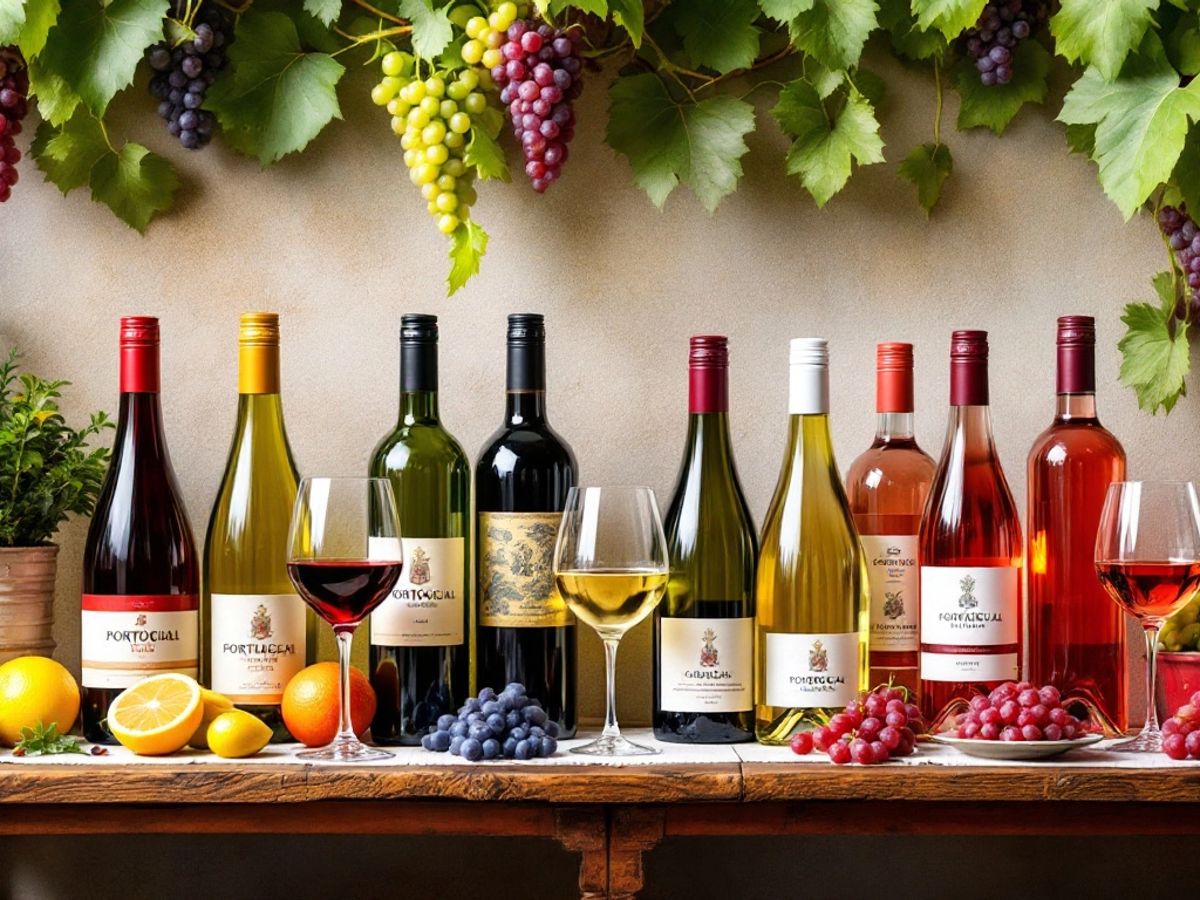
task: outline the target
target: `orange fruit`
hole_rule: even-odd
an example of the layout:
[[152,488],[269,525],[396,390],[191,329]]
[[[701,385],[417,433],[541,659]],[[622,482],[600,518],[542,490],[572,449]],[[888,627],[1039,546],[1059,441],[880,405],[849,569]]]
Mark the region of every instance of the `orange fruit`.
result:
[[[293,677],[286,686],[282,700],[282,715],[289,732],[299,741],[310,747],[319,747],[329,744],[337,734],[339,714],[339,665],[333,662],[322,662],[307,667]],[[351,719],[355,733],[361,737],[369,728],[376,709],[376,696],[365,674],[353,666],[350,671]]]
[[47,657],[27,656],[12,659],[0,666],[0,744],[11,747],[22,738],[22,727],[35,728],[39,723],[47,727],[54,723],[61,734],[69,734],[80,708],[80,690],[71,674],[59,663]]

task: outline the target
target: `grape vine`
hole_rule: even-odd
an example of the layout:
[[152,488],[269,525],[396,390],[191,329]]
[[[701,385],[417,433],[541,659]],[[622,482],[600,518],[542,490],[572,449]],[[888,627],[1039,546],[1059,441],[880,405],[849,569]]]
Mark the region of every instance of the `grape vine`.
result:
[[21,152],[16,146],[14,138],[21,133],[23,120],[28,111],[28,76],[23,61],[16,52],[0,49],[0,203],[7,202],[19,177],[16,166],[22,156]]

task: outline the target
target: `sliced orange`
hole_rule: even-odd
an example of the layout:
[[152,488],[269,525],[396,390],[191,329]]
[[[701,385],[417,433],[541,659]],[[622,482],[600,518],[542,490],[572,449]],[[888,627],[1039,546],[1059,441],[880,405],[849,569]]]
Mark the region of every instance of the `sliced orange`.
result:
[[194,679],[180,674],[168,673],[145,678],[121,693],[108,708],[108,724],[112,733],[125,747],[140,755],[166,755],[182,749],[199,726],[204,714],[204,706],[201,688]]

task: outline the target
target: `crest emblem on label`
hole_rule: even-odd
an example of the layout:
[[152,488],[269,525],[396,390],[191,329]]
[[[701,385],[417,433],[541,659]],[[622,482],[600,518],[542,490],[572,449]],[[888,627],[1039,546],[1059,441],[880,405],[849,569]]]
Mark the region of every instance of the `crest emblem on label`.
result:
[[885,592],[885,601],[883,607],[883,612],[886,618],[893,620],[901,618],[905,615],[905,608],[902,593],[902,589],[894,592]]
[[147,625],[147,616],[143,613],[139,613],[136,618],[135,623],[135,627],[143,627]]
[[959,587],[962,592],[958,600],[958,606],[962,609],[972,609],[978,607],[978,601],[973,592],[976,585],[976,580],[970,575],[966,575],[959,581]]
[[426,584],[431,580],[430,567],[430,559],[427,553],[421,548],[417,547],[413,552],[409,577],[410,584],[417,585]]
[[814,641],[810,649],[809,656],[809,669],[813,672],[826,672],[828,668],[828,657],[827,650],[819,639]]
[[699,658],[700,666],[708,668],[718,666],[718,657],[719,653],[715,646],[716,634],[711,628],[707,628],[703,633],[702,638],[702,645]]
[[266,640],[273,636],[273,631],[271,621],[271,617],[265,605],[260,603],[255,610],[250,622],[250,637],[255,640]]

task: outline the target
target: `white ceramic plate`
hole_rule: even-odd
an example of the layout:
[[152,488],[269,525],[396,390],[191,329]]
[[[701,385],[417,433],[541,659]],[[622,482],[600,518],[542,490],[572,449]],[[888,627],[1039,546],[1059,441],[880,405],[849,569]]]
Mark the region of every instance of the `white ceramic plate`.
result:
[[1073,749],[1089,746],[1103,740],[1103,735],[1091,734],[1070,740],[1025,742],[958,738],[942,734],[931,735],[932,741],[952,747],[970,756],[1001,761],[1026,761],[1052,758]]

